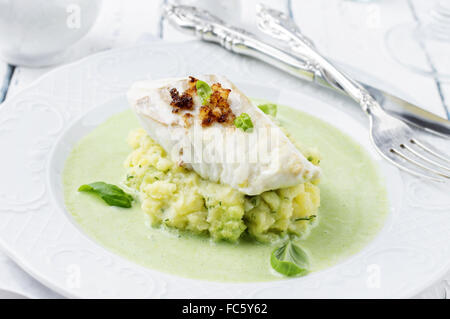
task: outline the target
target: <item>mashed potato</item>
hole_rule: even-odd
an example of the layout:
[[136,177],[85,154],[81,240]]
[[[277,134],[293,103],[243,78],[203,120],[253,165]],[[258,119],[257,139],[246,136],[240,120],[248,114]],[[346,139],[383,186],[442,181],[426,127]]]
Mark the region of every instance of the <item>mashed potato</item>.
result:
[[[124,163],[127,170],[126,185],[138,191],[143,211],[149,215],[153,225],[164,225],[178,229],[207,234],[215,240],[224,240],[235,241],[247,230],[250,235],[260,241],[272,241],[289,234],[300,236],[306,233],[310,225],[314,224],[320,201],[319,188],[310,182],[292,187],[265,192],[256,196],[247,196],[228,186],[202,179],[197,173],[185,169],[172,162],[162,148],[150,138],[144,129],[136,129],[129,133],[128,142],[133,150]],[[320,158],[315,154],[304,154],[314,164],[318,164]]]

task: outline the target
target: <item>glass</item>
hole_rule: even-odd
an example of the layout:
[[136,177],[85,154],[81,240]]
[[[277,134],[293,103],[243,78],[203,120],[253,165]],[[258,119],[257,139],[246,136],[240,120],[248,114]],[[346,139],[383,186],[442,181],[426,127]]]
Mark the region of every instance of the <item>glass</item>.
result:
[[411,70],[417,73],[438,78],[442,80],[450,80],[450,0],[437,0],[433,7],[428,13],[427,17],[422,22],[415,12],[415,23],[403,24],[394,27],[387,32],[385,38],[387,48],[391,56],[399,63]]
[[102,0],[0,0],[0,57],[9,64],[33,67],[39,67],[51,65],[60,62],[68,48],[86,34],[91,28],[95,22],[99,13]]

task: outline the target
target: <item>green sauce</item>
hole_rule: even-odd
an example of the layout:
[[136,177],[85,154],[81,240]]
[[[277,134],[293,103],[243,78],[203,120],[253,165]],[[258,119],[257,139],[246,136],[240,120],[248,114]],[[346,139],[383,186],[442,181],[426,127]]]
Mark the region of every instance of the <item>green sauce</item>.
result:
[[[104,247],[126,258],[149,268],[187,277],[218,281],[261,281],[276,280],[282,278],[273,272],[270,265],[270,255],[275,246],[242,240],[236,244],[211,242],[208,238],[150,227],[146,216],[135,202],[131,209],[106,206],[102,200],[76,190],[80,185],[96,181],[102,181],[118,185],[123,181],[125,174],[123,163],[130,150],[126,140],[129,131],[140,125],[131,110],[115,115],[78,142],[66,162],[63,176],[65,204],[74,219],[87,234]],[[349,137],[330,125],[314,117],[284,106],[279,106],[277,117],[285,128],[306,147],[318,147],[322,157],[323,177],[320,184],[321,194],[320,221],[307,238],[297,242],[310,254],[311,271],[317,271],[331,266],[358,252],[371,241],[383,226],[388,210],[387,196],[375,165],[363,149]]]

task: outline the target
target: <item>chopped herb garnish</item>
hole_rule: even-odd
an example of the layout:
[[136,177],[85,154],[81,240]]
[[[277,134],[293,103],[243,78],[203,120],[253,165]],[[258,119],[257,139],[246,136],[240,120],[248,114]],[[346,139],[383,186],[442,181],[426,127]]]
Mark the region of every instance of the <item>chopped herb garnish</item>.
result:
[[289,241],[279,248],[274,250],[271,255],[271,265],[274,270],[286,276],[291,276],[304,275],[308,272],[309,264],[308,257],[306,253],[298,246],[290,241]]
[[311,162],[313,161],[313,157],[312,156],[308,156],[307,160]]
[[202,101],[202,105],[206,105],[207,104],[212,93],[212,89],[211,88],[206,82],[199,80],[197,80],[196,83],[196,87],[198,96],[200,97]]
[[236,127],[241,129],[245,132],[252,129],[253,128],[253,124],[250,117],[247,113],[243,113],[239,116],[235,118],[234,123]]
[[83,192],[90,192],[98,195],[110,206],[115,206],[127,208],[131,208],[131,202],[133,201],[133,197],[125,192],[120,188],[114,185],[101,182],[95,182],[90,184],[86,184],[79,187],[78,191]]
[[128,175],[126,179],[129,180],[135,177],[131,175]]
[[276,117],[277,111],[277,106],[276,104],[268,103],[266,104],[262,104],[258,105],[258,108],[262,110],[265,114],[270,115],[274,117]]
[[247,197],[249,201],[253,207],[251,208],[258,206],[259,206],[261,199],[259,196],[247,196]]
[[294,221],[310,220],[314,219],[316,216],[317,215],[311,215],[309,216],[296,218]]

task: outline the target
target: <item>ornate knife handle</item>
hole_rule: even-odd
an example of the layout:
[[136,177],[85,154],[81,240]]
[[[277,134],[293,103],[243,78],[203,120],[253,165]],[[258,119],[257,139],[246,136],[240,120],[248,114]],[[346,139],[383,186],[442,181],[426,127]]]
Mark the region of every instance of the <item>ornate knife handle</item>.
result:
[[335,88],[344,91],[357,102],[358,102],[365,112],[369,112],[375,108],[380,108],[378,102],[371,96],[367,90],[337,68],[317,51],[312,41],[303,35],[293,21],[282,12],[259,5],[257,14],[258,26],[262,31],[271,36],[289,43],[292,49],[300,57],[313,64],[315,69],[320,71],[322,78]]
[[204,10],[189,6],[168,4],[164,7],[163,14],[168,21],[179,30],[189,33],[203,40],[219,44],[228,50],[236,53],[256,58],[274,66],[295,76],[310,81],[316,81],[321,73],[308,58],[295,57],[285,52],[259,40],[252,34],[244,30],[236,28],[226,25],[223,21]]
[[[258,4],[257,16],[258,18],[258,27],[266,33],[268,33],[273,36],[286,42],[293,46],[298,45],[295,40],[293,41],[294,37],[302,40],[302,45],[305,44],[311,47],[315,47],[313,41],[304,35],[302,33],[295,23],[288,16],[282,12],[267,7],[261,4]],[[289,33],[287,31],[288,29]]]

